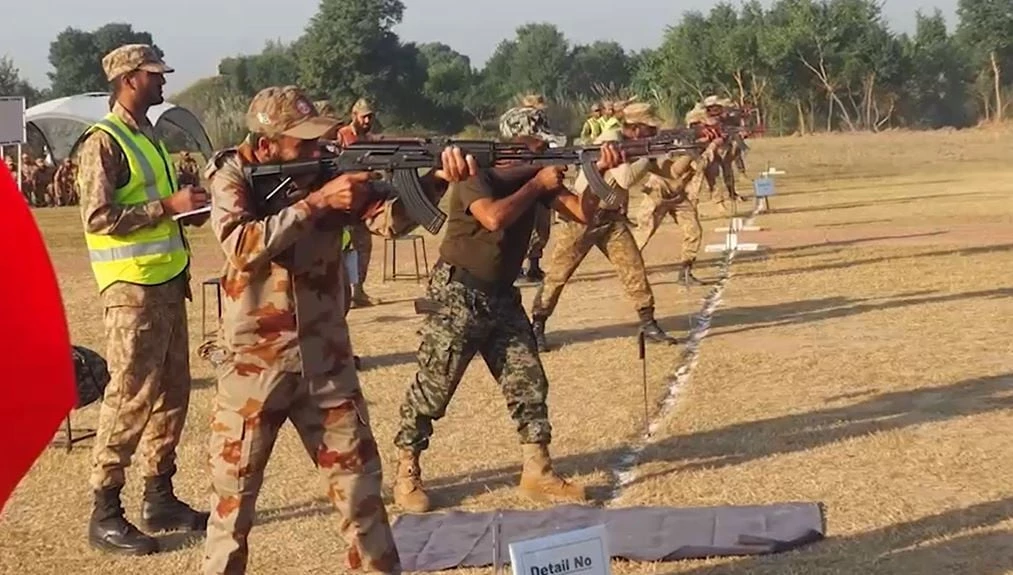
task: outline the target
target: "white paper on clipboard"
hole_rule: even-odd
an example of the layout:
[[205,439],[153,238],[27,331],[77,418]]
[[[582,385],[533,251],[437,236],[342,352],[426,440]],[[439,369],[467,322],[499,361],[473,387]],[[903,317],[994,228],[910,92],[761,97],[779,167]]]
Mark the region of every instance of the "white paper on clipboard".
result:
[[210,213],[211,207],[206,205],[205,207],[190,211],[177,214],[173,216],[173,220],[175,221],[196,215]]

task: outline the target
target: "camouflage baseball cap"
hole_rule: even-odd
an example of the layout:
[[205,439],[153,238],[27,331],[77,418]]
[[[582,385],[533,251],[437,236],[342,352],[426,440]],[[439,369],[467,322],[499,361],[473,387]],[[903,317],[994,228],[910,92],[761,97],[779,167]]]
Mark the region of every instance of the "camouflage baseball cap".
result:
[[337,118],[338,116],[336,110],[328,100],[319,100],[314,102],[313,103],[314,107],[319,115],[322,116]]
[[365,115],[369,115],[375,113],[369,101],[364,98],[359,98],[355,103],[352,108],[352,113],[355,114]]
[[145,44],[129,44],[118,47],[107,54],[102,58],[102,66],[108,82],[126,73],[138,70],[143,70],[154,73],[163,74],[175,72],[173,68],[169,67],[155,51],[152,46]]
[[721,101],[719,97],[715,95],[710,95],[704,99],[702,103],[704,107],[721,106]]
[[312,103],[297,86],[276,86],[263,89],[254,96],[246,116],[248,131],[272,138],[284,135],[303,140],[312,140],[319,139],[339,125],[339,121],[334,118],[320,116]]
[[515,107],[504,113],[500,119],[500,129],[502,137],[509,139],[525,136],[537,138],[551,145],[565,146],[568,138],[561,133],[551,130],[547,118],[542,110],[529,107]]
[[652,105],[644,102],[638,102],[627,105],[623,110],[623,122],[627,124],[641,124],[654,127],[660,127],[663,123],[657,116]]

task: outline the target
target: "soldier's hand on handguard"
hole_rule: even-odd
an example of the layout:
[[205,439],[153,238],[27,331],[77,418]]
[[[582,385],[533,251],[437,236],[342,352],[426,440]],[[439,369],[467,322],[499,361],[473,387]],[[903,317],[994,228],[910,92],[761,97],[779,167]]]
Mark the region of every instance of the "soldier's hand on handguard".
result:
[[434,171],[434,176],[447,182],[458,182],[466,180],[473,176],[477,173],[478,169],[477,163],[471,155],[464,156],[458,146],[448,146],[441,152],[441,162],[442,168]]
[[164,210],[169,216],[193,211],[205,207],[208,202],[208,197],[207,192],[203,189],[188,184],[170,196],[160,200]]
[[613,142],[605,142],[600,148],[600,156],[596,164],[597,169],[602,173],[619,165],[625,162],[624,154]]

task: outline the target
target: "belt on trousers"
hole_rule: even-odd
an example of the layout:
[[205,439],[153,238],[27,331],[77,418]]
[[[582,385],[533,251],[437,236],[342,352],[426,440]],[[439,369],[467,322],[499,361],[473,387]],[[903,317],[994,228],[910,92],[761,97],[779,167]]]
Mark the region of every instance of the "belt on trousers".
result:
[[467,287],[484,293],[488,295],[496,295],[510,291],[513,287],[513,283],[497,282],[491,282],[477,277],[464,268],[449,263],[441,259],[437,261],[437,266],[445,266],[449,268],[449,274],[451,281],[457,282]]

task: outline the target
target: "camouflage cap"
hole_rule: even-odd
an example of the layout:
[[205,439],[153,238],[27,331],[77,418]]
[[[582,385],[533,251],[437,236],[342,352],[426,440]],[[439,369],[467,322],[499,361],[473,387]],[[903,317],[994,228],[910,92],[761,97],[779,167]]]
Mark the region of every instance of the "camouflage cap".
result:
[[521,102],[521,107],[527,107],[540,109],[544,109],[546,106],[546,102],[544,96],[537,94],[529,94],[522,97]]
[[715,95],[710,95],[705,98],[702,103],[704,107],[720,106],[722,105],[721,101],[719,97]]
[[320,116],[311,102],[297,86],[275,86],[263,89],[253,98],[246,116],[248,131],[272,138],[284,135],[303,140],[313,140],[321,138],[339,124],[338,119]]
[[129,44],[118,47],[107,54],[102,58],[102,66],[108,82],[126,73],[138,70],[143,70],[154,73],[163,74],[175,72],[173,68],[169,67],[155,51],[152,46],[145,44]]
[[314,107],[319,115],[322,116],[337,118],[338,116],[336,110],[328,100],[319,100],[314,102],[313,103]]
[[551,129],[547,118],[542,110],[531,107],[515,107],[504,113],[500,119],[500,131],[503,138],[510,139],[525,136],[537,138],[551,145],[565,146],[567,141],[566,136]]
[[352,113],[362,115],[369,115],[375,113],[371,105],[367,99],[363,98],[359,98],[355,103],[352,108]]
[[591,106],[591,111],[595,111],[599,112],[603,110],[603,108],[601,104],[600,103],[596,103]]
[[623,122],[627,124],[641,124],[654,127],[660,127],[663,123],[657,116],[652,105],[644,102],[638,102],[627,105],[623,109]]

